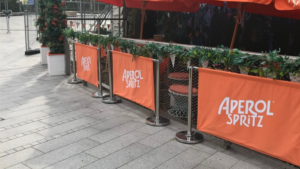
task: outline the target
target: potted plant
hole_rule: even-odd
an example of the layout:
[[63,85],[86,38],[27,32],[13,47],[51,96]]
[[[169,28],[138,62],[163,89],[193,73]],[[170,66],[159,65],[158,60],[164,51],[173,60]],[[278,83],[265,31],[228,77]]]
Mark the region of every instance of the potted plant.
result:
[[50,52],[47,53],[48,71],[49,75],[61,75],[65,74],[65,64],[64,45],[63,38],[64,40],[63,31],[65,28],[67,23],[66,20],[66,16],[64,12],[64,7],[65,3],[60,0],[48,0],[46,4],[46,9],[45,9],[47,17],[46,23],[47,25],[45,32],[44,30],[45,35],[49,38],[48,43],[48,47],[50,48]]
[[47,64],[47,52],[51,51],[47,45],[48,41],[48,36],[44,32],[46,29],[47,24],[46,19],[45,8],[46,10],[46,4],[45,0],[40,0],[38,1],[39,7],[38,12],[39,16],[37,20],[35,22],[35,26],[37,27],[39,35],[39,42],[41,43],[40,48],[41,64]]

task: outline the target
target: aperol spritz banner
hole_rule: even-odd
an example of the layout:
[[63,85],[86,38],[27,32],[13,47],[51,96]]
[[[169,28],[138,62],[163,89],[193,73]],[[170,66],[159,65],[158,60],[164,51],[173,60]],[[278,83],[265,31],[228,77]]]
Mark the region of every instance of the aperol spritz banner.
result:
[[76,51],[76,58],[77,76],[81,79],[86,81],[98,87],[98,51],[96,47],[91,46],[78,43],[75,43]]
[[153,59],[144,57],[141,56],[133,59],[133,55],[121,52],[116,51],[112,51],[113,69],[113,93],[120,96],[135,102],[141,105],[154,111],[155,110],[154,87]]
[[199,68],[198,97],[198,118],[197,129],[235,143],[299,166],[300,162],[300,84],[252,76],[209,69]]

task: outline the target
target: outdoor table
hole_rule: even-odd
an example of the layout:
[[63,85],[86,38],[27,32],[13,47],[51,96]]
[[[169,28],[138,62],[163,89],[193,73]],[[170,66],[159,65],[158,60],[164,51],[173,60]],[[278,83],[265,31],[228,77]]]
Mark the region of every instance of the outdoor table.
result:
[[[175,100],[176,104],[169,109],[168,112],[170,115],[181,118],[187,118],[188,108],[188,86],[186,85],[171,85],[169,89],[170,94],[175,98]],[[198,89],[194,88],[192,90],[192,97],[196,97],[198,92]]]

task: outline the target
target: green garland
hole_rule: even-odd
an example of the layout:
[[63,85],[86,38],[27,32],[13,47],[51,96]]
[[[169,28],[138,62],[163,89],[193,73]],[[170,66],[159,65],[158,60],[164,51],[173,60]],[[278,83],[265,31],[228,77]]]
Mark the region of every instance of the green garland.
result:
[[59,54],[64,53],[63,31],[66,27],[67,22],[66,17],[67,17],[64,11],[65,2],[63,2],[60,0],[46,0],[46,17],[47,19],[45,24],[47,25],[45,32],[44,30],[44,35],[48,37],[49,38],[48,45],[51,54]]
[[115,46],[120,46],[120,49],[124,52],[128,52],[127,48],[133,56],[133,59],[140,56],[149,57],[156,59],[160,59],[169,57],[170,55],[174,54],[181,60],[187,62],[189,59],[194,60],[198,60],[199,64],[195,66],[202,67],[202,62],[207,61],[213,64],[211,68],[217,68],[217,65],[223,65],[225,71],[229,71],[236,72],[237,69],[246,70],[248,74],[250,74],[262,77],[269,77],[270,74],[275,79],[284,80],[284,76],[290,74],[297,75],[300,71],[300,60],[298,56],[296,60],[292,60],[287,56],[280,56],[278,51],[268,52],[270,53],[265,52],[260,55],[252,55],[247,53],[243,53],[236,49],[232,50],[228,48],[221,46],[220,48],[194,47],[190,49],[186,49],[181,46],[171,44],[165,45],[158,45],[157,43],[149,42],[145,44],[135,44],[129,40],[121,39],[117,36],[110,36],[106,38],[102,36],[96,35],[86,35],[86,39],[84,41],[79,38],[86,34],[78,32],[79,42],[86,44],[86,42],[96,42],[98,38],[98,43],[104,46],[108,44],[112,44]]

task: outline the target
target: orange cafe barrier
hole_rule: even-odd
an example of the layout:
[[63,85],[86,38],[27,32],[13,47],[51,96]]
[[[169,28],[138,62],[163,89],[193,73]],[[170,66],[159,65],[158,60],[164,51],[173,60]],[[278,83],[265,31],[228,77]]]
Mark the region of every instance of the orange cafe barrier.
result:
[[141,105],[154,111],[155,110],[154,87],[153,59],[144,57],[141,56],[133,60],[132,54],[125,53],[116,51],[112,51],[113,71],[113,93],[120,96],[135,102]]
[[76,63],[77,69],[77,76],[81,79],[86,81],[98,87],[98,67],[97,69],[98,63],[98,51],[96,47],[85,45],[79,43],[75,43],[76,50],[76,54],[77,64]]
[[199,68],[198,105],[198,120],[197,129],[210,134],[274,157],[298,166],[300,165],[300,89],[300,85],[295,83],[264,78],[221,71]]

